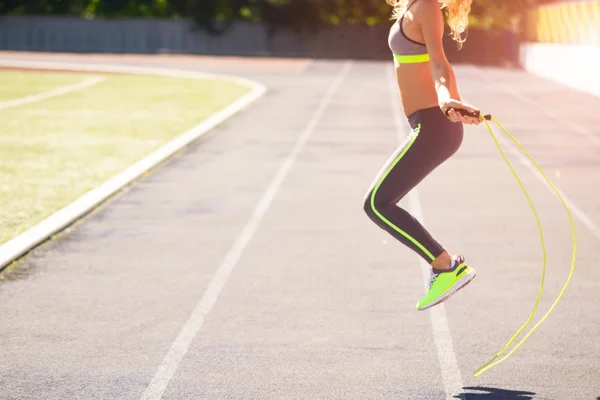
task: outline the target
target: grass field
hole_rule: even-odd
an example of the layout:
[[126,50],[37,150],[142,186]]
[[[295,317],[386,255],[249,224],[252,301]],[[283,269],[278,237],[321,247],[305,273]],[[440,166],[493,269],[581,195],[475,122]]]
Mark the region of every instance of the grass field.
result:
[[[223,81],[180,78],[107,74],[104,80],[92,86],[50,98],[0,110],[0,245],[18,235],[86,192],[100,184],[249,91],[246,87]],[[33,95],[80,82],[98,75],[94,74],[1,70],[0,75],[0,105],[7,101]]]

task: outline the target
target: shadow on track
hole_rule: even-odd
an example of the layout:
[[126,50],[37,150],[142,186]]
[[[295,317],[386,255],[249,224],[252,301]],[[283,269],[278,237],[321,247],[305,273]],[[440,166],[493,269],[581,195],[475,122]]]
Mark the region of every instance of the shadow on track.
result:
[[[463,400],[531,400],[535,394],[534,392],[508,390],[496,388],[482,387],[464,387],[465,392],[454,397]],[[483,393],[467,393],[467,392],[477,391]]]

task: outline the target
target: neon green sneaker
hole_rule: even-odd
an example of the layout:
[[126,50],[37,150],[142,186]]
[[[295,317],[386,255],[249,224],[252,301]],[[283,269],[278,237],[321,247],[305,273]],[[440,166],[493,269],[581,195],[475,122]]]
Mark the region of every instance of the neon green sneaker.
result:
[[468,267],[465,262],[464,257],[459,256],[453,258],[452,262],[453,266],[451,269],[442,271],[432,270],[430,279],[428,292],[424,298],[420,300],[417,306],[417,310],[422,311],[441,303],[445,301],[473,280],[476,274],[474,270]]

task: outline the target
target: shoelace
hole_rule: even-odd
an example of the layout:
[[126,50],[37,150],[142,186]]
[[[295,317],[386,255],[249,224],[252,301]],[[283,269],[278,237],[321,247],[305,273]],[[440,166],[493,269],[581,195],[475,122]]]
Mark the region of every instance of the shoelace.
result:
[[441,273],[437,273],[433,272],[432,273],[430,277],[429,283],[429,287],[431,287],[434,283],[437,278],[440,274]]
[[[465,262],[465,257],[461,255],[457,256],[454,256],[451,262],[451,266],[450,270],[461,264]],[[430,288],[438,277],[439,277],[441,273],[445,272],[446,271],[441,271],[436,273],[433,269],[432,271],[429,282],[429,286]]]

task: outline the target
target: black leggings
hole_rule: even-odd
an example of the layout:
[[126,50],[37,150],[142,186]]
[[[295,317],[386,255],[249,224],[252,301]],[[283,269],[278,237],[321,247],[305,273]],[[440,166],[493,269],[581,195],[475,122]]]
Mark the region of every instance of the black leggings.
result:
[[429,263],[443,253],[444,249],[414,217],[402,208],[398,207],[397,203],[438,166],[454,154],[459,148],[463,139],[463,123],[454,123],[447,119],[438,106],[420,110],[412,114],[408,118],[412,131],[408,138],[404,141],[385,165],[373,183],[366,196],[364,203],[364,209],[370,219],[405,245],[416,252]]

